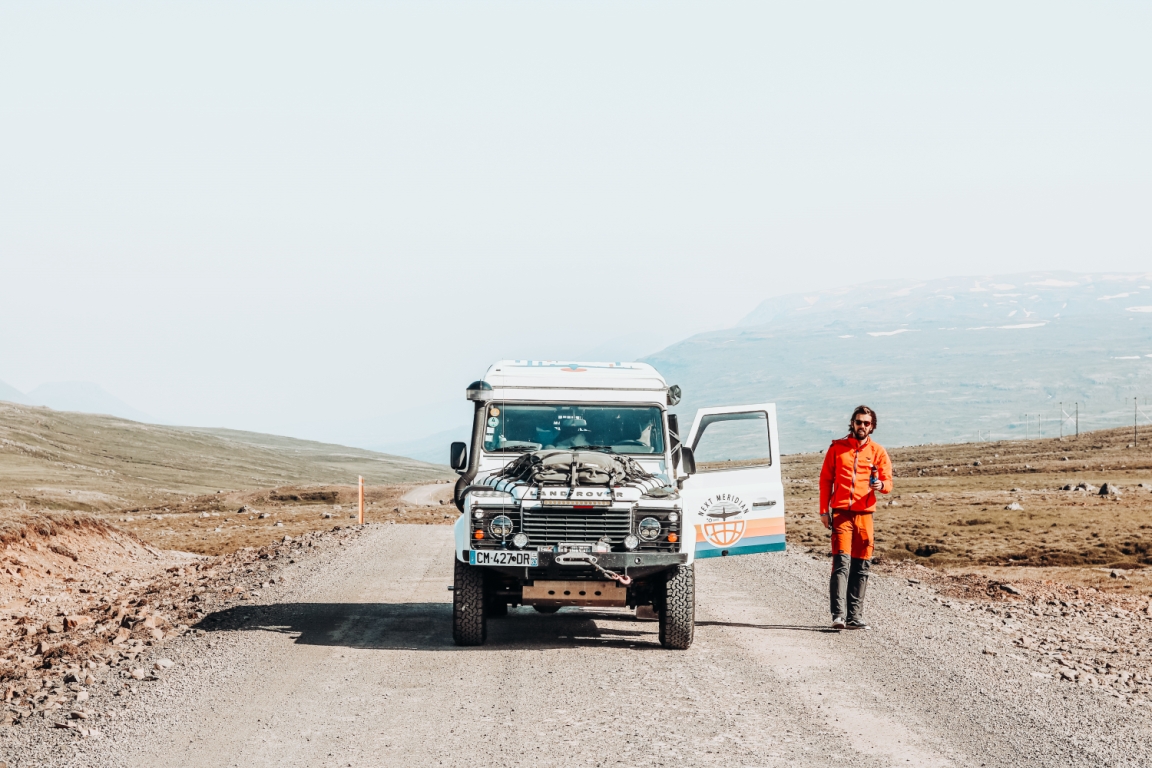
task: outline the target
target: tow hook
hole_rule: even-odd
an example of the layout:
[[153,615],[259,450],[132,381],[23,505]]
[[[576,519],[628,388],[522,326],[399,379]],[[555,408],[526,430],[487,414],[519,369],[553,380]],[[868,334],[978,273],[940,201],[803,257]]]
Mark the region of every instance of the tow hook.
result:
[[596,557],[586,552],[574,551],[569,551],[555,555],[553,562],[562,565],[588,564],[608,578],[617,582],[622,586],[627,587],[633,582],[630,576],[618,574],[599,565]]

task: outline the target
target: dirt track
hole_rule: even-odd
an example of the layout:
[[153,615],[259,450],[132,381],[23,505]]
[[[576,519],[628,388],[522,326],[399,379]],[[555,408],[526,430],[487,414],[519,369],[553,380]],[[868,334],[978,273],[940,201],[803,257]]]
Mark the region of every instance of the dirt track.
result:
[[162,651],[177,664],[159,681],[141,683],[99,740],[75,740],[56,731],[57,745],[34,761],[6,755],[13,766],[54,764],[167,766],[592,765],[855,765],[1147,765],[1152,758],[1146,740],[1152,713],[1146,706],[1123,706],[1097,690],[1051,679],[1011,655],[1010,635],[969,625],[965,617],[934,602],[928,590],[893,577],[875,578],[869,598],[874,631],[836,634],[824,631],[826,561],[791,553],[706,561],[699,565],[698,641],[687,653],[659,649],[654,624],[636,622],[624,611],[568,609],[552,617],[521,609],[491,622],[488,646],[458,650],[450,640],[451,529],[438,526],[373,525],[350,541],[286,567],[290,587],[265,593],[265,605],[239,605],[208,617],[206,637],[188,635]]

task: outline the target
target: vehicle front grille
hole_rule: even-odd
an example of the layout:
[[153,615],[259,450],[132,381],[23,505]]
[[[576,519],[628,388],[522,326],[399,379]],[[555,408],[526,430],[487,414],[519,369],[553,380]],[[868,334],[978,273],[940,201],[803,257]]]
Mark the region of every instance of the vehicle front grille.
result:
[[550,507],[545,509],[522,512],[523,529],[533,546],[545,546],[568,542],[595,542],[605,537],[614,544],[620,544],[631,531],[631,510],[601,508],[583,509]]

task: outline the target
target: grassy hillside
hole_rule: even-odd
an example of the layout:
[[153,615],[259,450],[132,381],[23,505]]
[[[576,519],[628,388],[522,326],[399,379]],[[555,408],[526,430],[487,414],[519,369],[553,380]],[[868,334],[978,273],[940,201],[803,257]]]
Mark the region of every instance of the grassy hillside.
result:
[[0,402],[0,510],[36,508],[100,511],[159,503],[219,491],[307,484],[354,484],[359,474],[372,485],[434,481],[455,476],[445,467],[354,448],[237,431],[155,426],[107,416],[55,411],[45,408]]

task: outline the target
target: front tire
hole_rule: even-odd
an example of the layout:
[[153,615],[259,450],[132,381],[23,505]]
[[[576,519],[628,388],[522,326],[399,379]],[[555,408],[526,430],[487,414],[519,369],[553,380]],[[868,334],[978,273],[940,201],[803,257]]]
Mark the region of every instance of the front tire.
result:
[[462,646],[478,646],[484,644],[486,637],[486,627],[484,581],[484,572],[479,568],[465,563],[455,559],[453,602],[453,639],[456,644]]
[[694,611],[694,565],[680,565],[670,572],[664,587],[662,603],[657,611],[659,623],[659,641],[662,646],[669,649],[687,650],[693,642],[695,618]]

